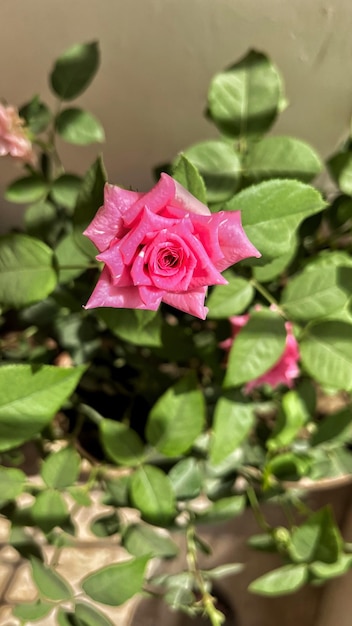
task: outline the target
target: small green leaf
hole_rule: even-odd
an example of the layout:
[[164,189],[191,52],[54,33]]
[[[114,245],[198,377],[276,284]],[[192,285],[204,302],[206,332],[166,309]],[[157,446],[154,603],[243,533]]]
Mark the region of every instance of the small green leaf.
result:
[[104,419],[99,422],[100,439],[107,456],[116,463],[133,467],[140,464],[144,460],[146,453],[143,443],[136,432],[123,423],[108,419]]
[[118,507],[124,506],[125,507],[129,505],[128,491],[129,483],[129,474],[124,474],[111,480],[105,479],[105,496],[103,500],[104,504],[113,506]]
[[267,440],[267,448],[271,451],[288,446],[295,438],[304,425],[310,418],[305,405],[302,399],[296,391],[292,390],[283,395],[281,410],[279,413],[272,436]]
[[246,501],[244,496],[240,495],[241,496],[231,496],[222,498],[213,503],[207,509],[200,513],[196,514],[197,523],[215,523],[231,519],[241,514],[245,508]]
[[55,126],[56,130],[62,139],[70,143],[80,145],[87,145],[96,142],[103,142],[105,137],[103,128],[98,120],[90,113],[78,108],[67,108],[60,112],[55,121]]
[[64,174],[53,181],[50,192],[53,200],[59,205],[68,209],[73,210],[76,204],[82,180],[80,177],[72,174]]
[[191,376],[180,380],[166,391],[156,402],[149,415],[146,430],[146,434],[148,441],[166,456],[177,456],[187,451],[202,431],[205,420],[205,405],[202,392],[197,387],[195,377]]
[[235,276],[231,271],[223,272],[223,277],[228,280],[228,284],[215,286],[211,292],[207,300],[207,305],[209,309],[208,315],[209,319],[226,319],[231,316],[240,314],[248,308],[254,297],[254,289],[250,282],[240,277]]
[[33,203],[45,198],[48,192],[48,185],[44,179],[36,175],[31,175],[16,180],[7,187],[4,196],[6,200],[16,203]]
[[252,144],[249,148],[249,153],[245,163],[244,174],[251,182],[259,182],[263,180],[274,178],[292,178],[306,182],[311,182],[309,181],[322,171],[323,165],[317,153],[306,143],[295,138],[282,136],[275,136],[271,137],[266,137],[260,141]]
[[119,532],[120,528],[120,523],[118,518],[115,512],[107,515],[103,515],[93,520],[90,526],[92,533],[98,537],[106,537],[111,536]]
[[25,212],[24,217],[26,229],[29,235],[43,239],[47,239],[47,236],[53,228],[57,222],[57,212],[55,207],[49,202],[39,202],[28,207]]
[[352,413],[351,406],[348,407],[338,412],[326,416],[318,422],[317,429],[311,438],[311,445],[315,446],[324,444],[328,445],[333,445],[339,442],[347,442],[352,441]]
[[289,594],[295,592],[305,584],[308,578],[308,569],[306,565],[292,565],[290,564],[271,571],[258,578],[249,585],[248,590],[253,593],[266,596],[276,596]]
[[291,558],[297,562],[305,562],[320,561],[324,563],[335,563],[340,557],[342,546],[342,539],[339,531],[334,521],[330,507],[324,507],[324,508],[312,514],[308,519],[292,532],[289,547],[289,553]]
[[81,458],[74,448],[68,446],[56,452],[51,453],[45,460],[42,465],[41,472],[41,476],[48,487],[60,490],[65,488],[75,483],[79,475],[80,469]]
[[46,616],[54,608],[52,604],[38,600],[37,602],[31,603],[16,604],[13,609],[13,615],[18,618],[27,622],[25,623],[35,621]]
[[318,561],[313,563],[309,566],[309,570],[312,575],[316,578],[320,580],[326,580],[340,576],[344,574],[351,569],[352,565],[352,555],[342,554],[336,562],[332,563],[326,563]]
[[241,563],[228,563],[223,565],[218,566],[209,570],[203,570],[202,572],[203,576],[207,579],[214,580],[222,579],[228,576],[232,576],[239,573],[243,571],[245,565]]
[[216,203],[229,199],[234,194],[239,182],[241,166],[239,157],[232,145],[224,141],[218,140],[209,140],[194,145],[187,149],[184,154],[189,161],[194,164],[199,171],[205,182],[208,202]]
[[344,389],[348,391],[352,389],[352,326],[347,323],[336,321],[326,321],[315,325],[308,330],[300,343],[300,348],[301,360],[304,367],[314,379],[329,388]]
[[35,96],[30,102],[24,105],[20,108],[19,113],[20,117],[24,119],[27,125],[30,129],[32,133],[37,134],[42,132],[46,129],[49,124],[51,120],[52,115],[50,110],[45,103],[41,102],[39,96]]
[[1,487],[0,494],[0,503],[5,502],[10,500],[14,500],[23,492],[26,480],[26,475],[21,470],[12,468],[8,468],[0,466],[0,483]]
[[34,522],[46,533],[47,533],[58,525],[60,527],[65,526],[69,518],[69,514],[67,506],[60,493],[53,490],[49,489],[38,494],[31,510]]
[[63,611],[60,606],[58,613],[58,626],[113,626],[113,623],[99,610],[91,605],[81,602],[77,602],[74,609],[74,613]]
[[53,291],[57,282],[56,273],[53,266],[53,254],[51,249],[45,244],[37,239],[21,234],[11,234],[0,237],[0,304],[17,308],[43,299]]
[[215,408],[213,430],[210,448],[210,460],[211,464],[216,465],[223,462],[226,457],[232,454],[249,434],[255,422],[254,405],[245,403],[238,401],[237,396],[228,394],[219,398]]
[[27,365],[3,365],[0,369],[0,451],[8,450],[30,439],[41,431],[49,422],[64,402],[73,392],[85,370],[85,366],[73,368],[62,368],[46,365],[34,367]]
[[277,363],[284,351],[286,339],[286,333],[284,321],[275,311],[261,309],[260,311],[253,311],[247,324],[240,330],[233,343],[229,354],[228,363],[224,383],[225,388],[234,387],[255,379],[271,369]]
[[91,498],[89,494],[84,486],[80,487],[81,486],[70,486],[67,491],[78,505],[85,507],[89,507],[92,503]]
[[40,593],[45,597],[51,600],[56,601],[70,600],[72,596],[72,591],[67,583],[59,574],[49,567],[47,567],[39,560],[31,557],[31,564],[33,579]]
[[172,485],[175,495],[178,500],[186,500],[194,498],[198,496],[201,490],[202,484],[202,475],[199,467],[199,463],[192,457],[187,457],[175,464],[171,469],[168,475]]
[[197,168],[184,154],[180,154],[174,163],[172,171],[172,177],[177,181],[194,196],[203,203],[206,204],[207,199],[205,183]]
[[270,128],[283,104],[282,93],[283,87],[281,78],[276,68],[264,54],[251,50],[239,61],[224,71],[216,75],[211,82],[208,97],[208,113],[220,131],[231,137],[249,137],[261,135]]
[[82,583],[82,587],[85,593],[91,598],[97,602],[113,606],[119,606],[138,593],[142,591],[145,570],[149,557],[147,556],[136,558],[107,566],[87,576]]
[[352,196],[352,152],[347,151],[334,156],[328,161],[327,165],[330,173],[333,178],[337,184],[340,190],[347,195]]
[[261,283],[269,282],[281,275],[293,260],[296,254],[298,245],[297,236],[294,235],[291,240],[286,252],[270,261],[266,262],[265,266],[253,266],[253,272],[254,278]]
[[92,80],[99,66],[99,51],[97,42],[75,45],[67,50],[58,58],[50,75],[50,84],[55,94],[64,100],[72,100],[82,93],[88,86]]
[[171,558],[177,555],[178,551],[178,547],[170,537],[155,530],[149,526],[140,524],[134,524],[129,526],[124,533],[122,543],[129,553],[136,557],[147,555],[151,557]]
[[[55,249],[55,255],[58,267],[59,267],[59,282],[62,284],[69,282],[83,273],[87,268],[90,262],[90,258],[87,255],[77,243],[75,233],[69,233],[61,240]],[[69,269],[65,269],[64,266],[69,266]]]
[[326,204],[318,191],[308,185],[292,180],[270,180],[251,186],[237,194],[223,207],[230,211],[241,210],[242,221],[245,232],[252,243],[262,254],[261,264],[286,253],[291,246],[296,231],[302,221],[308,217],[322,210]]
[[301,273],[290,279],[287,287],[283,290],[281,303],[280,304],[290,319],[301,321],[309,321],[323,317],[330,316],[335,312],[339,313],[342,308],[347,304],[349,299],[352,295],[352,267],[346,267],[333,265],[325,267],[323,272],[320,264],[316,263],[311,266],[307,265]]
[[290,452],[283,452],[285,453],[279,454],[271,459],[266,468],[266,472],[273,475],[280,480],[288,480],[292,481],[297,480],[308,473],[312,462],[311,458],[305,455],[301,455]]
[[158,311],[136,310],[107,308],[97,310],[97,316],[104,321],[111,332],[118,337],[135,345],[150,347],[162,347],[161,337],[162,325],[162,319]]
[[133,506],[140,511],[142,518],[146,521],[161,526],[166,526],[170,524],[176,515],[175,501],[175,497],[170,480],[161,469],[148,465],[144,465],[135,471],[130,480],[130,496]]

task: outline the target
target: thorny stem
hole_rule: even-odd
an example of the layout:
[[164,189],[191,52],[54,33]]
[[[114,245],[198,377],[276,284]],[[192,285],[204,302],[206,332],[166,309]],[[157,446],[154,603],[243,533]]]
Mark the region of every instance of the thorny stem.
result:
[[212,626],[221,626],[225,620],[225,615],[215,607],[215,599],[208,591],[201,572],[198,567],[197,552],[197,548],[195,538],[195,530],[194,526],[191,522],[187,529],[186,537],[187,543],[187,560],[189,571],[193,576],[198,590],[201,595],[201,599],[199,603],[202,607]]
[[265,532],[269,532],[272,530],[270,526],[265,519],[260,508],[259,503],[254,489],[251,485],[247,489],[247,496],[255,518],[260,528],[262,528]]

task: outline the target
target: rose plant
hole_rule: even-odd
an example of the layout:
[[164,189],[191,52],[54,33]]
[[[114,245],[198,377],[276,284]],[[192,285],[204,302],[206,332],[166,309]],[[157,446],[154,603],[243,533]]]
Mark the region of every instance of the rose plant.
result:
[[[76,45],[59,57],[50,74],[50,86],[59,103],[53,112],[37,95],[18,110],[11,104],[0,104],[0,155],[23,164],[24,175],[7,186],[6,200],[25,204],[24,229],[0,236],[1,365],[0,370],[0,514],[10,525],[9,543],[29,562],[39,601],[14,605],[13,614],[23,624],[53,614],[53,623],[86,626],[112,623],[92,601],[116,607],[139,593],[163,595],[172,608],[207,617],[213,626],[225,622],[212,586],[220,571],[201,567],[198,553],[209,549],[202,540],[202,524],[231,519],[251,506],[260,528],[250,540],[251,548],[278,552],[283,565],[251,582],[250,592],[267,595],[291,594],[307,583],[322,583],[352,567],[351,546],[344,541],[329,506],[313,512],[304,498],[303,484],[351,475],[352,302],[352,157],[351,138],[326,163],[335,191],[325,192],[310,184],[325,167],[314,149],[298,138],[266,134],[286,105],[282,77],[267,56],[254,50],[212,79],[208,93],[207,117],[220,131],[219,137],[189,146],[160,170],[151,191],[130,190],[128,181],[108,181],[100,156],[82,177],[63,168],[56,139],[78,145],[104,141],[104,129],[92,113],[67,105],[88,87],[100,63],[97,43]],[[98,490],[108,509],[92,526],[92,531],[120,542],[126,559],[86,574],[79,594],[55,570],[62,549],[76,541],[71,508],[92,507],[91,493]],[[157,577],[147,565],[152,558],[171,559],[177,554],[176,536],[184,536],[187,558],[183,573]],[[288,515],[286,528],[271,526],[264,513],[271,502],[281,504]],[[35,446],[39,460],[37,481],[29,481],[23,466],[29,444]],[[339,406],[329,414],[322,408],[328,395],[339,399]],[[55,559],[47,563],[43,543],[55,546]],[[134,509],[139,519],[130,523],[122,513],[125,507]],[[238,572],[238,562],[222,570]]]

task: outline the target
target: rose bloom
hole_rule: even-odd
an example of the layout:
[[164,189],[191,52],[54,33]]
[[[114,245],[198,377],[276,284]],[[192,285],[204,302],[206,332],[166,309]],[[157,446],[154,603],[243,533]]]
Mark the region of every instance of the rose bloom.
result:
[[22,161],[33,163],[35,159],[35,155],[25,127],[24,126],[24,122],[19,116],[16,108],[12,106],[6,106],[0,103],[0,156],[4,156],[9,155]]
[[159,181],[152,190],[146,193],[138,193],[107,184],[105,188],[104,203],[84,233],[93,242],[100,252],[96,259],[106,264],[96,286],[85,308],[110,307],[156,310],[162,302],[205,320],[208,309],[203,305],[208,286],[227,283],[220,273],[240,260],[260,254],[248,239],[242,227],[240,211],[211,213],[208,208],[168,175],[163,172]]
[[[295,379],[299,376],[300,372],[297,364],[300,356],[297,342],[292,331],[292,325],[289,321],[285,323],[286,333],[286,342],[284,352],[276,363],[266,372],[257,378],[248,382],[245,386],[245,393],[249,394],[252,390],[265,384],[269,385],[274,389],[280,385],[284,385],[291,389]],[[239,316],[234,316],[229,318],[232,328],[232,337],[222,342],[219,347],[229,351],[239,332],[248,322],[250,314]]]

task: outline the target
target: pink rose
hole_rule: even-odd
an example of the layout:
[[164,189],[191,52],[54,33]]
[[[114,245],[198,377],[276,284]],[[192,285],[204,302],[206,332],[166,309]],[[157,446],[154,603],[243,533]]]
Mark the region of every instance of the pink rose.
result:
[[[285,350],[275,365],[266,372],[257,378],[247,383],[245,387],[245,393],[249,393],[254,389],[264,384],[269,384],[273,389],[282,384],[290,388],[293,386],[295,378],[299,376],[300,372],[297,364],[300,356],[297,342],[292,331],[292,324],[286,321],[285,326],[287,332]],[[232,328],[232,337],[222,342],[219,346],[226,350],[230,350],[234,340],[240,331],[248,322],[250,314],[239,316],[234,316],[229,318]]]
[[0,104],[0,156],[4,156],[8,155],[26,162],[34,163],[35,157],[31,142],[28,137],[27,131],[24,127],[24,122],[19,116],[16,108],[12,106],[7,106]]
[[208,285],[227,284],[221,274],[223,270],[243,259],[260,254],[247,238],[242,228],[240,212],[219,212],[212,215],[208,208],[168,175],[163,173],[159,181],[152,190],[146,193],[137,193],[107,184],[105,188],[104,205],[100,208],[84,234],[91,239],[100,252],[97,259],[106,265],[85,308],[110,307],[156,310],[162,301],[204,320],[207,312],[204,302]]

